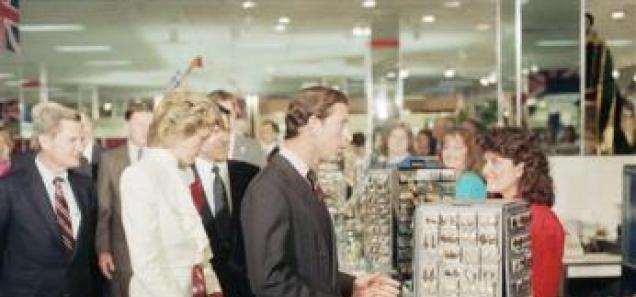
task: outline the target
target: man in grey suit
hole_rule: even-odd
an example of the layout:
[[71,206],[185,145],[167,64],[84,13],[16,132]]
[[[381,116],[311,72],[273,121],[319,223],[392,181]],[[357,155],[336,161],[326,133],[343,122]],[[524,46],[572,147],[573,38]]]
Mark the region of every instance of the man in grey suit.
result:
[[236,131],[235,123],[236,123],[238,117],[237,98],[232,94],[223,90],[214,90],[207,95],[209,99],[216,100],[221,107],[229,112],[230,118],[230,144],[229,159],[246,162],[262,168],[266,162],[265,153],[259,143],[255,139],[247,137]]
[[108,288],[111,297],[127,297],[129,283],[132,273],[121,216],[120,179],[122,173],[128,165],[139,160],[143,154],[143,150],[146,146],[147,134],[153,115],[150,105],[142,103],[132,103],[126,112],[125,117],[127,122],[128,134],[127,144],[103,153],[101,158],[97,180],[98,202],[98,218],[96,236],[96,248],[98,255],[98,262],[102,275],[110,281]]
[[286,127],[285,143],[281,146],[279,154],[273,157],[271,161],[251,182],[246,192],[242,206],[241,220],[245,245],[248,276],[254,294],[258,297],[272,296],[281,297],[395,297],[399,292],[398,283],[381,274],[354,277],[339,271],[333,226],[320,189],[316,182],[315,171],[321,161],[332,158],[349,143],[350,135],[348,125],[348,98],[341,92],[323,87],[312,87],[301,91],[289,105],[285,121]]

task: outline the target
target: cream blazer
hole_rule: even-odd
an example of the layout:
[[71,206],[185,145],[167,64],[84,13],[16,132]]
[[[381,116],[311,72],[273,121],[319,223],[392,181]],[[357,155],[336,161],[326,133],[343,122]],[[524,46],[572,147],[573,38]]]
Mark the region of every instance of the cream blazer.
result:
[[152,148],[146,151],[142,159],[124,170],[121,180],[121,196],[122,218],[126,239],[128,244],[133,275],[130,282],[129,292],[131,297],[192,297],[191,268],[197,264],[203,265],[206,278],[206,288],[208,293],[221,292],[218,280],[210,265],[212,253],[201,219],[192,201],[188,182],[184,177],[190,172],[179,169],[177,159],[168,150]]

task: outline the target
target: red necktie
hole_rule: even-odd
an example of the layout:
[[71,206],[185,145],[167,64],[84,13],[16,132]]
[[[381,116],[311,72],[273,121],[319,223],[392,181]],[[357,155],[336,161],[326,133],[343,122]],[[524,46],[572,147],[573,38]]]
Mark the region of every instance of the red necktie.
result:
[[202,214],[205,203],[203,192],[204,190],[201,181],[198,177],[196,177],[194,182],[190,185],[190,189],[193,202],[199,214]]
[[55,201],[54,205],[56,217],[56,221],[60,232],[62,242],[65,248],[65,251],[69,257],[72,254],[75,244],[75,240],[73,236],[72,226],[70,213],[68,205],[62,188],[62,184],[64,181],[64,179],[60,177],[56,177],[53,181],[54,187],[54,195]]

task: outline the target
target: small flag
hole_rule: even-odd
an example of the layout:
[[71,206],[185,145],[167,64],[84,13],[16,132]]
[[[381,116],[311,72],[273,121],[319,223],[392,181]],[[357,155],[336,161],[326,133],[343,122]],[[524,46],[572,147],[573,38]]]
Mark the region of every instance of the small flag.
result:
[[19,0],[0,0],[0,47],[15,52],[20,52],[19,41],[20,39],[18,26],[20,19]]

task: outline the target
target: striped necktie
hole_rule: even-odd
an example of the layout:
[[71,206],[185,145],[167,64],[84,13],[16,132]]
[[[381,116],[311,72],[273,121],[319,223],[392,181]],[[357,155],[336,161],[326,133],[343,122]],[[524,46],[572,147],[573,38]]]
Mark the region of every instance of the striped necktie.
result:
[[63,187],[64,179],[60,177],[56,177],[53,181],[54,187],[54,196],[55,200],[54,205],[56,217],[57,224],[60,232],[62,242],[66,253],[69,258],[73,251],[75,246],[75,240],[73,235],[71,219],[69,208],[67,201],[64,195]]

